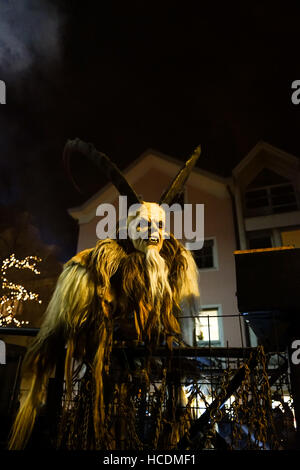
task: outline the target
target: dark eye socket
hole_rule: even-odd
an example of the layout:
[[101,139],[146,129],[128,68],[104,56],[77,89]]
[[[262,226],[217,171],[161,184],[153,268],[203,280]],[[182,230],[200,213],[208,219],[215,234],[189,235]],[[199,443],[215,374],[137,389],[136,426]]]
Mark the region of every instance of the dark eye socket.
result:
[[148,222],[144,220],[141,220],[138,226],[140,228],[144,228],[148,226]]

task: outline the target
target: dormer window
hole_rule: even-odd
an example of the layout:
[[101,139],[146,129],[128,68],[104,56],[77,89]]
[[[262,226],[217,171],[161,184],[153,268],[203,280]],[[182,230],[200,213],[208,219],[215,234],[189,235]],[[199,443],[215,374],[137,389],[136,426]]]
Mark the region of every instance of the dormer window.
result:
[[267,215],[294,211],[298,209],[298,206],[295,191],[293,184],[288,180],[280,175],[265,168],[252,182],[247,188],[244,195],[245,215],[249,217]]

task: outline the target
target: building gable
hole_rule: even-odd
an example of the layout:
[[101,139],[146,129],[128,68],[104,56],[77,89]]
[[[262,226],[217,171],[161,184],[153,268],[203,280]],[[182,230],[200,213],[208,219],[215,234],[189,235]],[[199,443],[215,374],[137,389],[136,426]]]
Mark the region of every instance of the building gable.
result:
[[[128,181],[135,189],[137,193],[142,195],[145,200],[149,198],[158,202],[161,195],[165,188],[170,184],[172,180],[183,165],[182,162],[150,149],[144,153],[123,172]],[[112,203],[118,198],[118,191],[110,182],[97,193],[79,207],[69,209],[69,214],[80,223],[88,223],[95,217],[96,209],[100,203]],[[205,171],[198,168],[194,168],[189,178],[187,185],[211,194],[219,198],[229,198],[226,187],[229,180]]]

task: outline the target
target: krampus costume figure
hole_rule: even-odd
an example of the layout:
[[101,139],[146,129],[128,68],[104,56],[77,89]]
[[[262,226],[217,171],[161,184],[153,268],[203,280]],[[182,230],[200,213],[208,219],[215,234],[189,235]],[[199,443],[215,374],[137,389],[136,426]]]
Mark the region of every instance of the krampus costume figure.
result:
[[[66,143],[65,156],[76,150],[94,161],[123,195],[127,196],[129,204],[141,204],[135,216],[127,217],[127,227],[133,220],[137,231],[141,232],[141,238],[113,239],[100,240],[94,248],[85,250],[75,256],[64,266],[38,335],[29,349],[24,362],[25,369],[32,372],[31,386],[27,396],[20,408],[13,426],[9,447],[13,449],[22,449],[27,445],[33,430],[36,418],[46,399],[47,384],[56,367],[58,351],[62,344],[66,352],[64,369],[65,389],[59,420],[56,448],[81,449],[141,449],[146,438],[154,448],[176,442],[180,436],[174,437],[174,427],[169,419],[169,435],[163,425],[166,408],[163,403],[167,396],[171,399],[171,392],[166,392],[166,376],[169,372],[165,363],[154,360],[151,354],[157,345],[164,345],[171,350],[173,341],[191,343],[192,332],[188,319],[199,312],[199,293],[198,272],[191,253],[171,234],[166,238],[165,225],[165,212],[157,203],[142,202],[120,172],[107,156],[95,150],[93,146],[77,139]],[[198,147],[161,198],[160,202],[171,205],[180,193],[200,153]],[[152,391],[157,394],[148,413],[144,406]],[[137,347],[144,348],[148,353],[138,360],[133,353]],[[145,430],[145,420],[151,416],[152,422],[150,429],[151,439]],[[158,376],[157,385],[151,385],[151,374]],[[183,313],[187,320],[179,320]],[[166,444],[167,433],[171,439]],[[119,356],[113,353],[119,348]],[[124,345],[127,351],[124,358]]]

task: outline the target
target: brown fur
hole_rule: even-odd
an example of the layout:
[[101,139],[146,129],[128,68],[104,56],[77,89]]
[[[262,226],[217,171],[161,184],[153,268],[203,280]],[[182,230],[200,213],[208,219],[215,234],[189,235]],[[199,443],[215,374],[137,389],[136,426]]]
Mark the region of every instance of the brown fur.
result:
[[26,398],[17,415],[12,431],[9,445],[9,449],[21,449],[25,447],[30,437],[38,410],[45,400],[45,392],[48,380],[55,367],[58,344],[66,344],[65,374],[67,397],[71,398],[75,359],[87,364],[91,367],[94,389],[93,418],[96,441],[101,443],[105,417],[105,407],[103,391],[103,376],[109,372],[114,325],[118,323],[119,327],[114,336],[119,339],[143,341],[155,345],[162,334],[171,346],[172,338],[180,333],[178,318],[182,298],[194,294],[188,282],[189,276],[195,277],[196,270],[192,260],[185,249],[172,235],[169,240],[164,240],[160,254],[165,261],[169,272],[168,279],[169,288],[164,290],[159,300],[152,298],[150,294],[149,278],[145,269],[145,254],[134,250],[129,240],[121,241],[107,239],[98,242],[95,248],[83,251],[75,256],[66,264],[57,284],[55,291],[47,309],[43,323],[38,335],[26,355],[24,369],[32,371],[31,387]]

